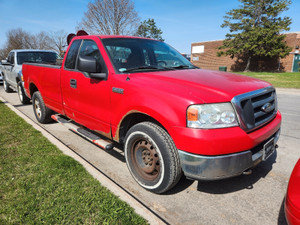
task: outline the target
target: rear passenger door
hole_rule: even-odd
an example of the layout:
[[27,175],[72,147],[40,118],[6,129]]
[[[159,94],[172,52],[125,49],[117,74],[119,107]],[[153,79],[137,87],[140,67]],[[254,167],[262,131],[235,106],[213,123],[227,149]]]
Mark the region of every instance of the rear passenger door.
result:
[[100,39],[95,38],[80,40],[74,40],[67,54],[64,67],[61,74],[61,84],[63,96],[63,103],[67,116],[79,123],[93,130],[96,130],[106,136],[110,136],[110,89],[111,89],[109,80],[94,79],[89,77],[89,74],[78,70],[77,67],[78,56],[93,56],[102,67],[102,72],[108,73],[108,72],[98,47],[100,43]]

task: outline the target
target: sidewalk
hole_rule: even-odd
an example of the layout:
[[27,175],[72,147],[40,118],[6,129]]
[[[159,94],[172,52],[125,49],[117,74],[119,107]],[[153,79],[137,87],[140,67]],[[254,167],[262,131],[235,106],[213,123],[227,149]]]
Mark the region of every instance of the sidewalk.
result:
[[300,89],[286,88],[276,88],[277,93],[282,94],[296,95],[300,95]]

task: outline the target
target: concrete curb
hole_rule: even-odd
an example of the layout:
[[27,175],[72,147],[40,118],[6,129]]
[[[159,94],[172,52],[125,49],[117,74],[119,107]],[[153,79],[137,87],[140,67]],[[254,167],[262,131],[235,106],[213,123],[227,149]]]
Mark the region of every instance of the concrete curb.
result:
[[18,110],[8,102],[0,96],[0,101],[1,101],[19,116],[23,119],[34,128],[42,133],[50,142],[56,146],[66,155],[70,156],[78,162],[96,179],[100,182],[102,186],[106,187],[108,189],[122,200],[126,202],[134,209],[136,213],[140,215],[144,218],[151,224],[167,224],[163,220],[153,213],[142,204],[121,188],[104,175],[100,173],[100,172],[79,156],[57,139],[51,134],[43,128],[34,122],[25,115]]

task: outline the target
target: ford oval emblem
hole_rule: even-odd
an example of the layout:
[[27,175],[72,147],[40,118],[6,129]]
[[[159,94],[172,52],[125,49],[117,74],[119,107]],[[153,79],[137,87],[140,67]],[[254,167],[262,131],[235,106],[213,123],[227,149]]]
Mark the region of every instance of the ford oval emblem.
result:
[[272,109],[272,104],[271,103],[267,103],[265,104],[261,107],[261,110],[266,113],[269,113]]

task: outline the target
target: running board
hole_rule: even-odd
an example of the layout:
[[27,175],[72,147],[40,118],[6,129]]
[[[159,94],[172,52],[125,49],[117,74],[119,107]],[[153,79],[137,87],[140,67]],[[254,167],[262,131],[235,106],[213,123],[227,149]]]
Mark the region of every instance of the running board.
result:
[[114,148],[112,141],[108,140],[105,140],[99,136],[91,132],[87,129],[81,127],[77,125],[71,120],[69,120],[65,118],[59,114],[56,114],[51,116],[52,119],[62,124],[72,131],[81,136],[85,138],[103,149],[108,150],[110,150]]

